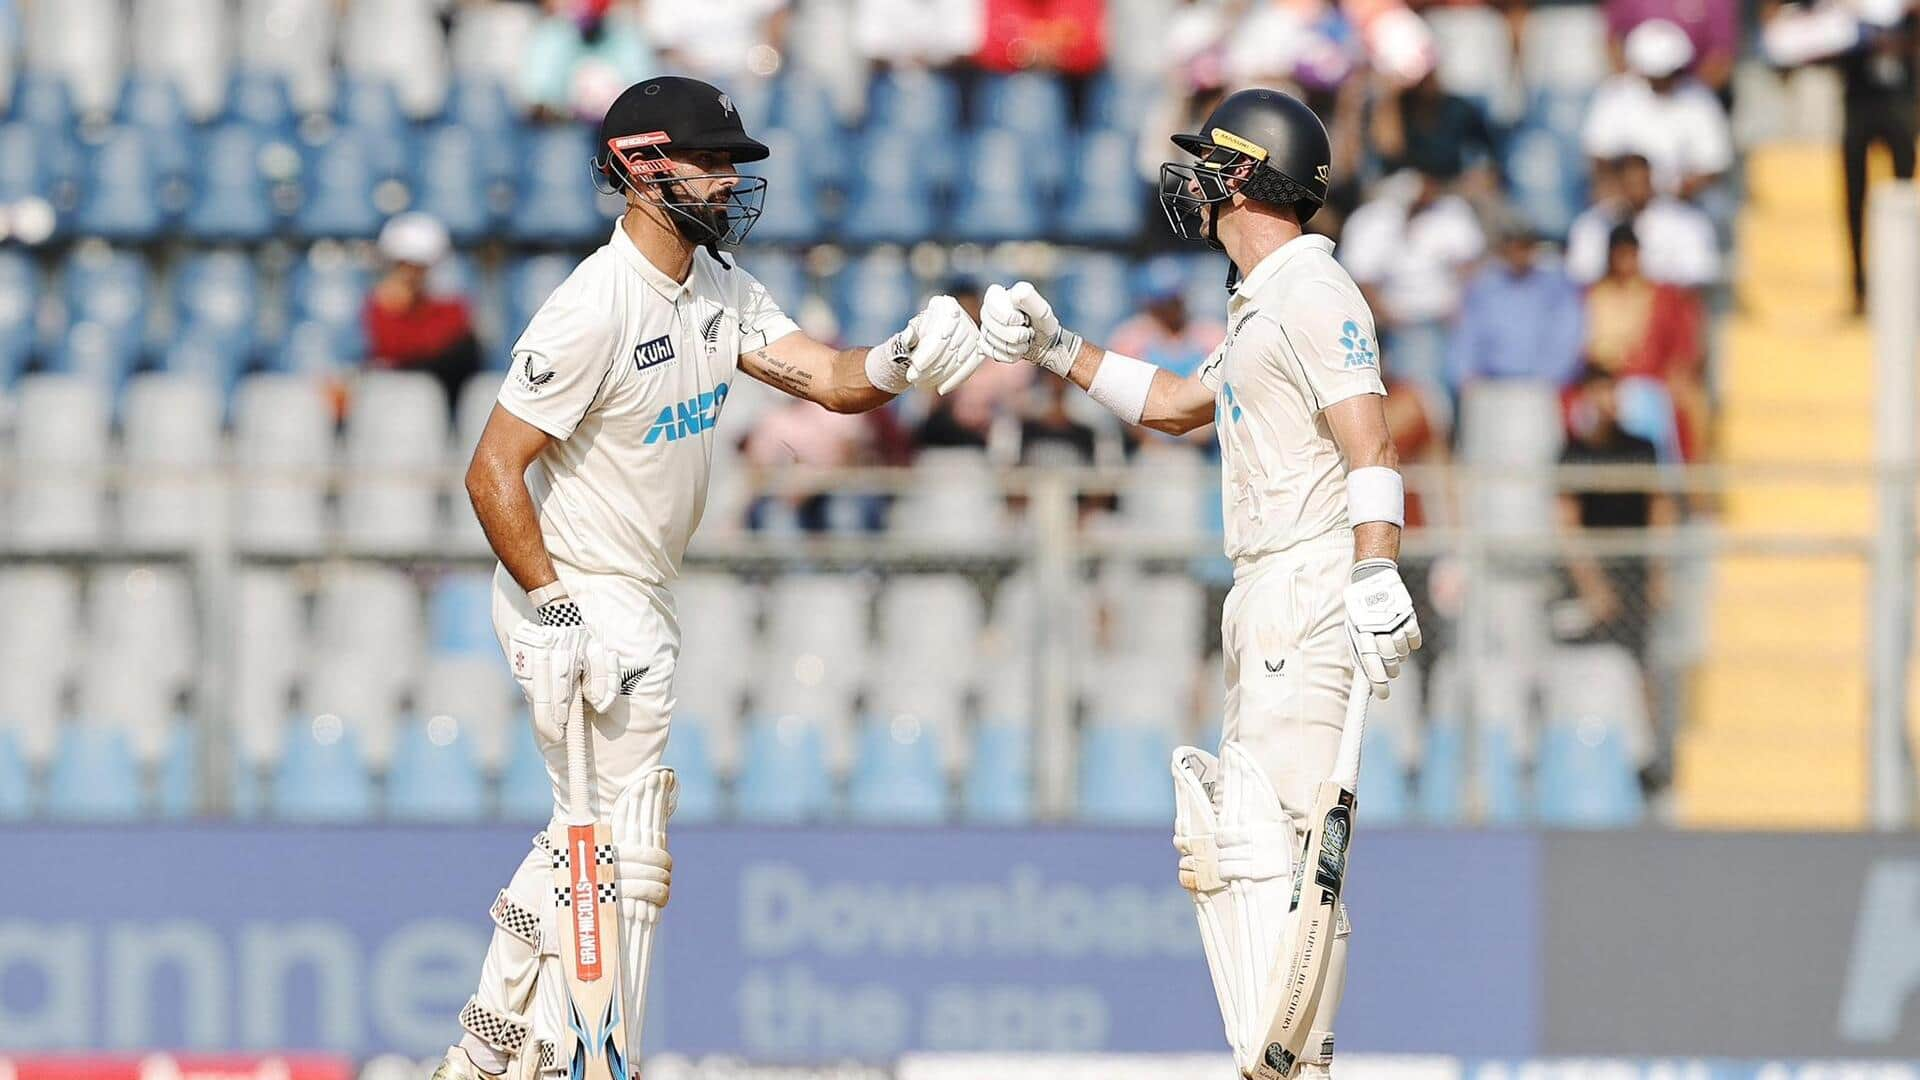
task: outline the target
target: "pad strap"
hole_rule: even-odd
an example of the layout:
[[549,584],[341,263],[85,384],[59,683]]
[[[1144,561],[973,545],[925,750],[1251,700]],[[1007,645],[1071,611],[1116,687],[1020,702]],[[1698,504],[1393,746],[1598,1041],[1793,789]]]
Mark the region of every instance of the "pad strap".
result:
[[524,1016],[496,1011],[486,1006],[476,999],[470,998],[459,1014],[459,1022],[462,1028],[510,1059],[519,1052],[529,1035],[529,1025]]
[[521,906],[504,888],[498,894],[490,912],[496,926],[524,942],[536,953],[540,953],[543,935],[543,921],[541,917]]

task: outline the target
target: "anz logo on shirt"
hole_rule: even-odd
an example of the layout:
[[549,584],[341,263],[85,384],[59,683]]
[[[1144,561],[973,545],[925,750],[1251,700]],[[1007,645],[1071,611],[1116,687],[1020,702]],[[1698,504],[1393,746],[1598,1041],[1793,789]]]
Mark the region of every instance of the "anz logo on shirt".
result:
[[1243,416],[1243,410],[1237,401],[1235,392],[1230,382],[1223,382],[1216,404],[1216,424],[1228,419],[1236,423],[1240,422]]
[[1344,366],[1349,369],[1368,367],[1378,367],[1378,355],[1370,338],[1362,331],[1355,320],[1346,320],[1343,324],[1338,344],[1346,351]]
[[699,434],[716,426],[719,414],[728,393],[728,384],[722,381],[713,389],[661,410],[645,436],[644,445],[651,445],[664,438],[669,444],[683,437]]

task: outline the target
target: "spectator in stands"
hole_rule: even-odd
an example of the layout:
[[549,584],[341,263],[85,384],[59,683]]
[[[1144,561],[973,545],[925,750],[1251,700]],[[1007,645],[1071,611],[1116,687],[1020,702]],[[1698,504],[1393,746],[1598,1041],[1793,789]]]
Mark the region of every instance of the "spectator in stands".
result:
[[536,118],[544,120],[598,120],[624,88],[656,72],[657,64],[635,18],[626,11],[615,11],[612,0],[547,0],[547,16],[540,22],[527,48],[519,90],[523,102]]
[[975,64],[988,71],[1003,72],[1039,69],[1082,78],[1098,71],[1106,63],[1105,0],[983,0],[983,31],[979,50],[975,53]]
[[1392,377],[1415,380],[1434,394],[1446,395],[1445,362],[1449,327],[1459,313],[1465,279],[1486,245],[1476,214],[1464,198],[1446,192],[1446,178],[1417,168],[1402,172],[1379,185],[1372,200],[1355,210],[1345,225],[1339,257],[1361,289],[1373,311],[1382,336],[1384,371]]
[[431,288],[430,272],[446,257],[451,247],[447,230],[438,220],[422,212],[407,212],[390,219],[379,234],[378,247],[388,266],[366,299],[362,315],[369,352],[369,366],[381,369],[418,371],[432,376],[442,383],[452,407],[462,383],[479,368],[480,354],[468,303],[463,297],[436,295]]
[[1185,301],[1188,274],[1182,263],[1172,256],[1157,256],[1139,265],[1133,273],[1132,292],[1143,308],[1140,313],[1122,322],[1111,334],[1111,349],[1142,359],[1183,376],[1193,374],[1224,338],[1225,327],[1217,318],[1191,319]]
[[1610,46],[1617,51],[1623,50],[1626,37],[1642,23],[1654,19],[1668,20],[1682,29],[1687,36],[1697,60],[1694,66],[1694,75],[1717,94],[1726,94],[1740,43],[1739,6],[1734,0],[1606,0],[1605,11]]
[[1887,150],[1896,179],[1912,180],[1916,169],[1915,143],[1920,131],[1920,19],[1911,3],[1889,0],[1877,3],[1770,3],[1765,10],[1763,44],[1769,60],[1784,65],[1823,61],[1837,67],[1842,78],[1844,107],[1842,149],[1855,314],[1864,313],[1865,283],[1862,238],[1867,175],[1867,153],[1876,142]]
[[1389,173],[1410,168],[1441,177],[1458,178],[1455,188],[1473,199],[1492,198],[1500,189],[1494,137],[1480,108],[1466,98],[1445,91],[1430,61],[1410,84],[1385,76],[1377,76],[1366,129],[1370,152]]
[[1687,74],[1695,53],[1691,42],[1682,28],[1662,18],[1639,23],[1627,36],[1624,50],[1629,71],[1609,77],[1593,94],[1582,136],[1584,150],[1597,164],[1631,154],[1643,155],[1651,163],[1656,187],[1664,193],[1695,200],[1720,179],[1733,162],[1730,123],[1724,106],[1712,92]]
[[1613,376],[1647,376],[1663,382],[1674,402],[1681,455],[1691,461],[1699,457],[1709,418],[1708,398],[1704,383],[1706,312],[1699,295],[1685,288],[1649,281],[1641,269],[1641,245],[1633,227],[1621,224],[1608,237],[1608,273],[1590,288],[1586,297],[1585,352],[1588,365]]
[[[1033,380],[1030,365],[985,364],[962,385],[949,394],[937,397],[916,431],[914,442],[920,446],[962,446],[989,447],[1012,434],[1010,428],[1025,403],[1027,391]],[[944,291],[954,297],[968,316],[978,321],[983,292],[977,281],[957,277],[946,284]]]
[[1537,256],[1541,238],[1517,216],[1507,216],[1498,227],[1496,259],[1482,269],[1468,286],[1457,326],[1449,341],[1448,382],[1455,395],[1469,382],[1481,379],[1528,379],[1559,387],[1572,380],[1579,367],[1583,340],[1582,307],[1579,291],[1557,264],[1542,264]]
[[852,39],[855,50],[869,62],[895,68],[945,68],[974,53],[981,45],[983,29],[981,0],[855,0],[852,15]]
[[1569,232],[1566,259],[1567,271],[1576,282],[1588,286],[1607,274],[1609,241],[1615,227],[1628,224],[1641,242],[1640,262],[1647,278],[1655,282],[1696,288],[1711,285],[1720,277],[1720,255],[1713,223],[1697,206],[1655,190],[1650,162],[1641,154],[1629,154],[1604,166],[1613,195],[1598,202],[1576,218]]
[[[780,401],[759,416],[741,446],[744,463],[754,471],[774,471],[794,465],[816,468],[845,467],[862,463],[870,448],[870,427],[862,415],[833,413],[797,399]],[[836,524],[835,501],[841,497],[828,490],[764,496],[755,500],[748,510],[748,527],[757,530],[787,526],[782,514],[791,514],[791,524],[806,532],[826,531]],[[858,498],[849,500],[849,518],[861,517]]]
[[652,0],[644,5],[647,31],[660,55],[662,69],[713,81],[722,85],[745,76],[768,77],[782,66],[790,11],[788,0]]

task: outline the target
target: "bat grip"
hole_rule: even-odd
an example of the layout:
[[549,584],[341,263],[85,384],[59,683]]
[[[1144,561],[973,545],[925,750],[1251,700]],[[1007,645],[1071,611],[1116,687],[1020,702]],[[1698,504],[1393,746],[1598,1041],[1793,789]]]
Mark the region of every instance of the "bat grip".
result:
[[1346,712],[1332,777],[1339,786],[1350,792],[1355,789],[1360,765],[1361,748],[1364,737],[1368,705],[1372,694],[1371,685],[1364,672],[1356,666],[1346,705]]
[[576,683],[569,701],[566,731],[568,806],[570,824],[585,823],[591,819],[590,794],[591,780],[588,761],[590,732],[585,719],[584,688]]

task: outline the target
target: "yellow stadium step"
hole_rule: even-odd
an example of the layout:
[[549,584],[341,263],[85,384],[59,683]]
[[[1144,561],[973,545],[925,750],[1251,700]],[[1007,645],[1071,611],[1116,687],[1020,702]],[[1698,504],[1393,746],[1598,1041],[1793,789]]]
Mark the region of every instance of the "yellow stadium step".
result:
[[1683,734],[1679,748],[1675,811],[1678,824],[1695,827],[1822,829],[1855,829],[1865,824],[1867,804],[1867,764],[1863,733],[1848,730],[1828,735],[1818,734],[1796,738]]
[[1844,207],[1844,180],[1840,153],[1835,145],[1821,143],[1778,143],[1755,148],[1749,154],[1745,166],[1750,206],[1791,213],[1809,218],[1826,218],[1820,211],[1829,208],[1835,211],[1833,219],[1838,222],[1838,211]]
[[1820,650],[1798,655],[1787,651],[1755,662],[1709,664],[1694,682],[1698,733],[1743,733],[1765,741],[1794,731],[1815,718],[1833,731],[1864,730],[1867,704],[1865,661],[1859,652]]

